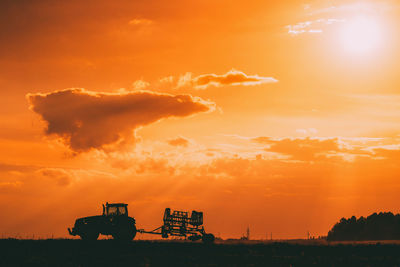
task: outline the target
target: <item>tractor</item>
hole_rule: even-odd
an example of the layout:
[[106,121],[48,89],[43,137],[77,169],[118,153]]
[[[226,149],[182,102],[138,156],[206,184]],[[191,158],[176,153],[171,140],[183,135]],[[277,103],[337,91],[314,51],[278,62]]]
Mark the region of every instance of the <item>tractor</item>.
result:
[[84,240],[97,240],[99,234],[110,235],[115,239],[129,241],[134,239],[137,232],[144,234],[150,234],[161,235],[162,238],[167,238],[170,236],[175,236],[184,237],[192,241],[196,241],[201,239],[204,243],[213,243],[215,239],[213,234],[205,232],[203,224],[203,212],[192,211],[189,217],[189,212],[181,211],[175,211],[171,212],[170,208],[166,208],[163,217],[163,225],[151,231],[147,231],[143,229],[136,229],[135,219],[128,216],[127,204],[119,203],[110,204],[107,201],[106,205],[103,204],[103,215],[85,217],[77,219],[73,228],[68,228],[69,234],[74,236],[78,235]]
[[116,240],[123,240],[128,241],[134,239],[137,231],[134,218],[128,216],[128,211],[127,204],[117,203],[110,204],[107,202],[105,206],[103,203],[103,214],[101,215],[78,218],[75,222],[73,229],[68,228],[69,234],[74,236],[78,235],[83,240],[98,240],[99,234],[110,235]]

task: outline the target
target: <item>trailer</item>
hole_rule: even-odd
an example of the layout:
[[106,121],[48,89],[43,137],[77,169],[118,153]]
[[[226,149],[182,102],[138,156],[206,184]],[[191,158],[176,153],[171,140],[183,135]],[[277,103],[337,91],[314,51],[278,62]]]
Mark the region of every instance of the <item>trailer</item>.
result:
[[213,243],[215,239],[214,235],[210,233],[206,233],[204,229],[203,222],[203,212],[192,211],[189,217],[189,212],[183,211],[174,211],[171,213],[171,208],[166,208],[164,213],[163,220],[163,225],[151,231],[147,231],[143,229],[138,229],[137,232],[144,234],[148,234],[161,235],[162,238],[167,238],[170,236],[177,236],[184,237],[192,241],[196,241],[201,239],[205,243]]

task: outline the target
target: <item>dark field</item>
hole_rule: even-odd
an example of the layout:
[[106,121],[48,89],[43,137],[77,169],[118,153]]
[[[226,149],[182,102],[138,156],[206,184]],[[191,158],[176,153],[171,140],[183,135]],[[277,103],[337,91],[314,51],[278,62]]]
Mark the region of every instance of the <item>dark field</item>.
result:
[[303,242],[247,243],[219,243],[211,245],[205,245],[201,243],[151,241],[137,241],[126,243],[119,243],[112,240],[102,240],[88,243],[80,240],[24,240],[2,239],[0,243],[0,266],[400,266],[400,245],[393,243],[347,243],[335,244]]

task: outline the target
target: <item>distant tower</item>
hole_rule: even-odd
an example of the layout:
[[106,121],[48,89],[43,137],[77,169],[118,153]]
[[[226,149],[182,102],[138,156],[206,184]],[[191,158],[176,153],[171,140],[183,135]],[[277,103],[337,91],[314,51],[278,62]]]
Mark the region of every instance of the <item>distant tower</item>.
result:
[[250,229],[248,225],[246,232],[246,234],[242,234],[244,235],[239,239],[244,240],[249,240],[250,238]]

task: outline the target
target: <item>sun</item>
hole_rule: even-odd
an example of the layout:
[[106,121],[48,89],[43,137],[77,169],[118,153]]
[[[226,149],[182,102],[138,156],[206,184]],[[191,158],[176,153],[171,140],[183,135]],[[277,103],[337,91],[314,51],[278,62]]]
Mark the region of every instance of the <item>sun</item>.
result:
[[379,49],[383,39],[382,28],[379,22],[376,18],[364,16],[358,16],[351,19],[345,21],[341,29],[340,34],[340,40],[342,45],[345,50],[353,54],[363,54],[363,55],[371,53]]

